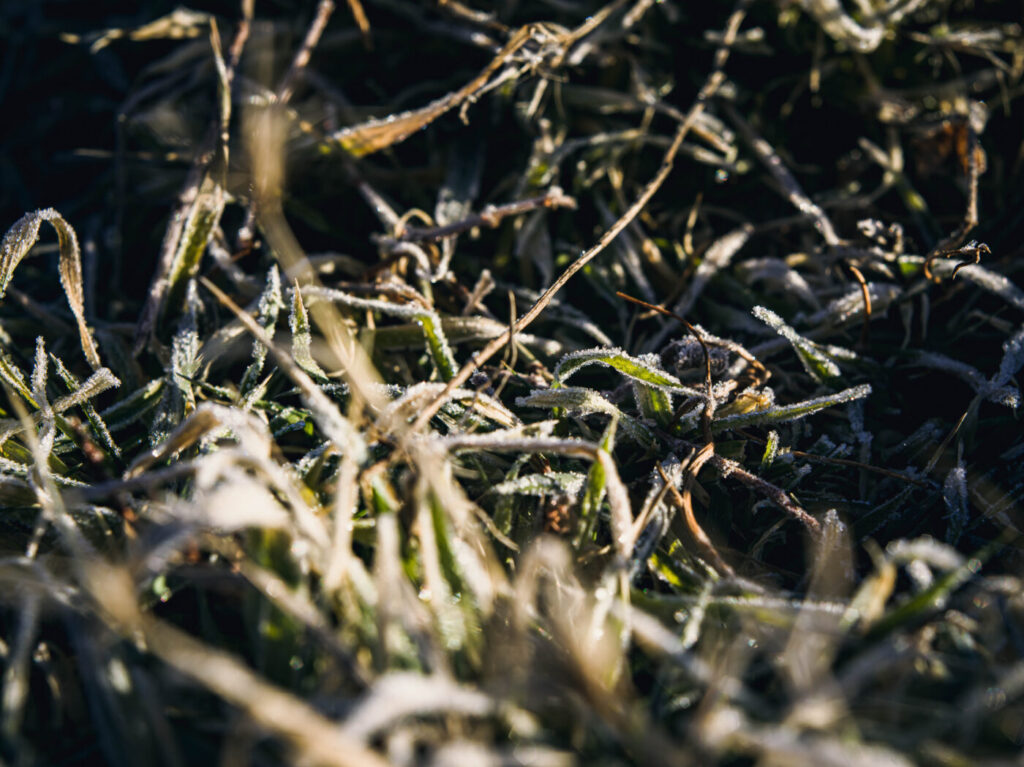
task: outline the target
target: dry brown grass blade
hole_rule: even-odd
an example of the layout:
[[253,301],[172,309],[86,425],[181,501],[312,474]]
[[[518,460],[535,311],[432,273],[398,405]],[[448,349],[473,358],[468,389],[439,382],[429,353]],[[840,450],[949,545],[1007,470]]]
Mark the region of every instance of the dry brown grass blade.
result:
[[861,271],[855,266],[851,264],[848,267],[849,271],[853,274],[859,285],[862,293],[865,313],[860,340],[862,346],[866,345],[869,337],[872,305],[869,286]]
[[320,0],[316,14],[307,32],[306,36],[277,92],[277,100],[281,103],[286,103],[290,100],[298,81],[323,33],[335,7],[333,0]]
[[472,98],[487,86],[491,79],[509,60],[517,51],[542,34],[547,34],[541,25],[527,25],[517,31],[486,67],[480,73],[461,88],[429,103],[423,107],[346,128],[331,134],[330,138],[339,143],[344,150],[357,158],[379,151],[404,140],[442,115]]
[[496,228],[502,220],[508,217],[520,215],[540,208],[545,209],[567,208],[573,210],[577,207],[576,199],[567,195],[559,187],[552,187],[545,194],[501,205],[485,207],[479,214],[470,215],[464,219],[441,226],[419,227],[409,227],[402,224],[396,235],[398,240],[420,242],[435,242],[483,226]]
[[83,284],[80,249],[75,231],[59,213],[51,208],[28,212],[8,230],[0,246],[0,298],[2,298],[18,265],[38,240],[40,224],[44,221],[49,222],[57,233],[59,248],[59,270],[61,283],[76,321],[82,348],[87,360],[94,369],[101,368],[101,363],[97,349],[85,321]]
[[369,51],[373,46],[373,42],[370,23],[363,6],[360,0],[347,0],[348,7],[361,33],[365,47]]

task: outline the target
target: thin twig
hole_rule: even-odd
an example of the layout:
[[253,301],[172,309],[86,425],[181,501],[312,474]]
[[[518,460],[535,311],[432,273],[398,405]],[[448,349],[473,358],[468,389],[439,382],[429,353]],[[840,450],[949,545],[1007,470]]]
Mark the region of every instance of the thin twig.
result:
[[309,28],[305,37],[277,91],[276,95],[278,103],[286,104],[290,101],[299,78],[307,65],[335,7],[333,0],[320,0],[315,17]]
[[865,313],[860,342],[863,347],[867,345],[869,336],[872,305],[869,287],[861,271],[855,266],[847,263],[847,267],[859,284],[861,289]]
[[471,215],[464,219],[441,226],[431,227],[407,227],[397,232],[397,239],[404,241],[419,242],[436,242],[472,229],[484,226],[495,229],[504,218],[523,214],[540,208],[553,209],[562,208],[575,209],[577,204],[575,199],[567,195],[558,187],[552,187],[545,194],[497,206],[487,206],[478,214]]
[[373,49],[373,42],[369,20],[360,0],[347,0],[350,11],[356,24],[360,31],[364,46],[368,50]]
[[[738,463],[714,453],[708,462],[724,476],[733,478],[772,501],[805,526],[814,536],[820,531],[820,523],[805,510],[792,500],[784,490],[747,470]],[[699,449],[698,446],[688,441],[666,435],[666,439],[682,450],[690,451]]]
[[973,252],[973,262],[961,262],[954,269],[953,278],[959,269],[971,263],[979,263],[982,251],[991,254],[988,245],[972,242],[961,248],[959,247],[968,234],[978,223],[978,186],[980,175],[985,169],[976,131],[969,116],[965,116],[967,136],[967,163],[968,199],[964,217],[959,227],[946,238],[936,245],[926,258],[924,268],[925,277],[934,282],[939,282],[938,278],[933,275],[930,269],[931,263],[937,258],[964,252]]

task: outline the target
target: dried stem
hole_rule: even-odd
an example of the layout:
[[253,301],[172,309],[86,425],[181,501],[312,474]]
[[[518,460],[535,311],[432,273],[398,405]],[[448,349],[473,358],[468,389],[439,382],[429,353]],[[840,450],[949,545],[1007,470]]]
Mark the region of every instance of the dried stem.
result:
[[558,187],[552,187],[545,194],[497,206],[488,206],[479,213],[446,225],[433,227],[406,227],[395,233],[398,240],[414,242],[436,242],[472,229],[482,227],[496,228],[502,220],[508,217],[519,215],[541,208],[548,209],[566,208],[574,210],[577,206],[575,199],[567,195]]
[[335,8],[334,0],[320,0],[316,14],[303,41],[277,91],[276,95],[278,103],[286,104],[290,101],[297,83],[309,61],[313,51],[318,43]]
[[721,574],[731,577],[736,574],[729,564],[723,559],[710,539],[697,521],[692,507],[692,486],[701,467],[714,455],[713,446],[710,442],[696,454],[685,468],[686,474],[682,494],[671,481],[660,462],[655,463],[658,473],[668,489],[674,503],[683,514],[688,530],[697,543],[701,546],[712,565]]

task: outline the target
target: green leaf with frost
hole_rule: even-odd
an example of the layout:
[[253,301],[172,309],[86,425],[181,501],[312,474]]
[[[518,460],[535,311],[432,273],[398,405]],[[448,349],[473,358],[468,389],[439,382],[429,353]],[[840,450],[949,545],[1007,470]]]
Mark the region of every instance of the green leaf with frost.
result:
[[634,381],[632,387],[637,405],[644,418],[663,427],[669,426],[673,419],[673,410],[671,397],[663,391]]
[[655,437],[648,427],[638,420],[620,410],[596,391],[579,387],[564,387],[532,391],[528,396],[517,398],[516,405],[522,407],[532,407],[553,409],[562,408],[569,414],[583,416],[597,413],[619,418],[620,425],[624,433],[632,440],[646,447],[651,447],[655,442]]
[[826,408],[846,403],[866,397],[871,393],[871,385],[864,384],[832,394],[793,404],[722,417],[714,420],[712,424],[713,431],[785,422],[800,419]]
[[555,380],[560,384],[584,367],[596,364],[610,367],[633,380],[668,393],[676,393],[703,398],[704,394],[698,389],[684,385],[678,379],[661,369],[656,355],[651,354],[634,357],[620,349],[614,348],[597,348],[575,352],[563,357],[554,371]]
[[761,461],[761,468],[762,472],[770,468],[778,455],[780,441],[778,432],[773,429],[769,431]]
[[[581,527],[576,542],[577,546],[591,538],[600,507],[607,490],[607,474],[602,460],[594,460],[588,472],[586,489],[581,503],[580,514]],[[615,436],[619,418],[613,415],[602,437],[598,450],[610,456],[614,447]]]
[[14,390],[27,402],[34,408],[38,406],[26,381],[24,374],[10,356],[4,352],[0,350],[0,379]]
[[450,381],[456,374],[458,367],[443,331],[439,316],[433,312],[422,312],[416,316],[415,321],[423,330],[428,349],[440,376],[445,381]]
[[442,320],[438,313],[417,302],[401,304],[377,299],[369,299],[356,297],[339,290],[314,286],[307,286],[301,290],[307,299],[331,300],[350,307],[380,312],[384,314],[410,320],[419,326],[428,352],[433,360],[439,374],[444,381],[450,381],[457,372],[458,367],[445,334]]
[[199,368],[198,355],[199,350],[198,319],[199,302],[194,280],[190,280],[186,290],[185,309],[172,340],[169,368],[167,374],[169,385],[165,388],[152,420],[148,436],[151,445],[156,445],[168,436],[187,414],[195,410],[196,402],[193,381]]
[[292,354],[297,365],[304,371],[318,380],[323,381],[327,379],[327,375],[313,358],[311,352],[311,332],[307,312],[304,305],[301,291],[293,289],[289,322],[292,335]]
[[772,311],[762,306],[756,306],[752,311],[755,317],[771,327],[788,341],[796,352],[806,371],[818,382],[839,377],[842,373],[833,359],[817,344],[801,336],[778,315]]
[[[485,341],[500,336],[508,329],[508,325],[486,317],[440,316],[441,329],[449,344],[456,345],[474,341]],[[423,346],[423,330],[421,325],[414,323],[384,326],[373,329],[373,344],[375,348],[384,351],[396,351],[416,349]],[[517,333],[515,337],[516,343],[529,348],[535,348],[545,355],[554,355],[564,352],[564,347],[560,342],[544,338],[528,333]]]
[[550,472],[542,474],[531,474],[504,481],[493,486],[492,491],[500,495],[520,495],[537,496],[559,494],[564,494],[575,498],[583,487],[586,476],[579,472]]
[[[79,387],[74,391],[52,402],[50,408],[53,414],[60,415],[70,408],[77,406],[97,396],[106,390],[120,386],[120,382],[108,368],[101,368],[96,371]],[[0,423],[0,444],[24,430],[24,424],[18,419],[2,419]],[[31,415],[33,422],[40,422],[43,416],[39,411]]]
[[[267,273],[266,284],[258,302],[257,323],[272,337],[281,310],[286,308],[282,294],[280,276],[277,266],[273,264]],[[253,361],[245,371],[239,388],[242,396],[246,397],[257,386],[257,382],[263,371],[268,350],[260,341],[254,339],[252,353]]]
[[111,432],[117,432],[140,421],[159,401],[161,394],[166,382],[164,378],[157,378],[136,390],[123,399],[107,408],[100,413],[101,417],[106,421]]
[[[92,429],[93,435],[100,444],[112,455],[120,459],[121,453],[106,424],[91,402],[87,400],[80,404]],[[58,375],[71,393],[81,388],[81,382],[70,372],[59,358],[51,353],[51,357]]]
[[225,206],[224,190],[211,173],[207,173],[188,212],[170,267],[167,288],[163,298],[162,316],[166,318],[179,310],[186,297],[189,283],[198,273],[200,261],[214,230],[218,225]]

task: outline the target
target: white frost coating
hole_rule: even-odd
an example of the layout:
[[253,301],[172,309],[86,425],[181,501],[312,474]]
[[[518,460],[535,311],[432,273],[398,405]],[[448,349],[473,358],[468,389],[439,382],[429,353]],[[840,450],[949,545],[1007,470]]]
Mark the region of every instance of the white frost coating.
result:
[[929,588],[934,582],[934,576],[927,563],[920,559],[916,559],[907,564],[906,568],[906,572],[913,582],[915,590],[919,592]]
[[814,379],[819,381],[823,378],[834,378],[841,375],[840,369],[817,345],[801,336],[779,316],[774,312],[762,306],[755,306],[752,311],[755,317],[771,327],[788,341],[792,345],[805,369]]
[[653,438],[651,432],[634,418],[622,412],[614,405],[597,392],[586,388],[570,387],[563,387],[554,389],[534,390],[526,397],[517,397],[516,402],[517,407],[564,408],[569,414],[583,416],[597,413],[619,418],[620,427],[633,441],[643,444],[652,444]]
[[1016,333],[1003,344],[1004,355],[1001,361],[999,370],[987,386],[994,390],[1004,386],[1024,365],[1024,325]]
[[970,365],[934,352],[922,352],[914,356],[915,363],[954,375],[965,381],[981,396],[992,402],[1016,409],[1020,404],[1021,398],[1019,389],[1011,384],[1011,380],[1024,365],[1024,325],[1003,344],[1004,355],[1001,361],[999,369],[990,379],[986,379],[980,371]]
[[420,304],[411,302],[404,305],[382,300],[356,297],[340,290],[316,286],[306,286],[301,289],[303,299],[326,300],[341,303],[349,307],[378,311],[384,314],[413,321],[420,315],[435,313]]
[[91,399],[106,390],[120,386],[120,381],[108,368],[100,368],[89,377],[78,390],[56,400],[53,404],[53,408],[56,413],[60,413],[87,400]]
[[[863,316],[865,307],[862,289],[858,285],[843,296],[833,301],[821,312],[816,313],[807,320],[810,325],[817,325],[823,322],[837,325]],[[868,291],[871,299],[872,311],[872,316],[876,318],[884,316],[886,309],[903,291],[899,286],[889,283],[868,283]]]
[[856,2],[862,19],[860,23],[849,15],[844,8],[841,0],[802,0],[801,4],[828,35],[838,42],[844,43],[860,53],[868,53],[874,51],[885,38],[887,27],[895,26],[905,17],[924,5],[927,0],[890,0],[886,2]]
[[798,420],[825,408],[849,402],[866,397],[871,394],[872,389],[869,384],[863,384],[836,393],[792,404],[728,416],[716,419],[713,426],[716,431],[725,428],[733,428],[761,423],[771,423]]
[[949,522],[946,535],[948,543],[956,543],[969,520],[968,497],[968,491],[965,468],[962,462],[948,472],[943,485],[943,498],[948,510],[947,518]]
[[698,267],[686,291],[673,307],[674,312],[684,316],[690,311],[709,280],[719,271],[728,266],[732,258],[747,242],[753,230],[751,226],[747,224],[728,233],[716,240],[707,250],[701,263]]
[[820,310],[821,306],[811,287],[802,276],[782,259],[767,257],[746,260],[735,267],[736,275],[749,286],[755,281],[762,280],[779,285],[784,293],[795,295],[806,303],[815,311]]
[[48,367],[44,340],[40,335],[36,340],[36,347],[33,370],[31,376],[31,384],[33,396],[38,400],[45,399],[45,388],[48,375]]
[[267,489],[238,467],[232,467],[221,474],[215,487],[198,494],[193,504],[177,504],[176,509],[180,515],[186,515],[196,522],[226,532],[236,531],[251,527],[282,529],[288,527],[291,520],[287,512]]
[[864,405],[863,400],[858,400],[850,403],[847,409],[852,432],[860,446],[860,461],[867,463],[870,459],[870,449],[873,439],[873,435],[865,429],[864,416]]
[[289,324],[292,335],[292,355],[297,365],[308,374],[318,379],[327,379],[327,374],[312,357],[311,350],[311,335],[307,312],[303,302],[302,293],[294,290],[290,292],[292,296]]
[[[399,396],[385,407],[378,419],[378,424],[382,430],[389,431],[398,428],[398,419],[407,419],[415,415],[413,411],[423,407],[444,390],[445,384],[437,382],[420,382],[409,387]],[[473,403],[474,409],[480,414],[508,427],[512,427],[521,423],[519,418],[505,407],[501,402],[484,393],[458,387],[449,394],[449,400],[463,401],[468,400]]]
[[[107,368],[100,368],[87,379],[79,389],[54,401],[51,407],[53,413],[59,415],[68,409],[94,397],[106,390],[120,386],[120,380]],[[24,429],[21,421],[14,419],[1,419],[0,424],[0,446],[13,435],[20,433]],[[39,422],[42,416],[38,410],[31,415],[34,422]]]
[[669,393],[678,393],[703,399],[704,392],[693,387],[686,386],[678,379],[660,368],[657,354],[646,354],[635,357],[618,348],[611,348],[595,348],[577,351],[564,356],[555,368],[554,375],[556,380],[563,381],[584,367],[596,364],[607,366],[634,380]]
[[907,541],[903,539],[891,542],[886,548],[886,552],[894,564],[901,565],[916,560],[921,560],[925,562],[931,567],[944,571],[950,571],[962,567],[965,562],[965,557],[952,547],[927,536]]
[[[1024,292],[1006,277],[979,265],[971,264],[960,269],[957,273],[957,279],[964,278],[974,283],[980,287],[998,296],[1019,309],[1024,310]],[[946,277],[951,275],[957,264],[952,260],[941,260],[933,263],[932,268],[933,273],[939,277]]]
[[[272,265],[268,271],[265,288],[259,299],[258,306],[258,323],[272,336],[280,312],[285,306],[282,294],[280,275],[276,265]],[[253,362],[246,374],[246,379],[255,378],[263,369],[268,350],[258,339],[253,339]]]
[[492,492],[502,495],[517,495],[521,494],[537,496],[563,493],[574,497],[578,495],[583,486],[587,475],[577,472],[551,472],[546,474],[533,474],[504,481],[492,487]]

